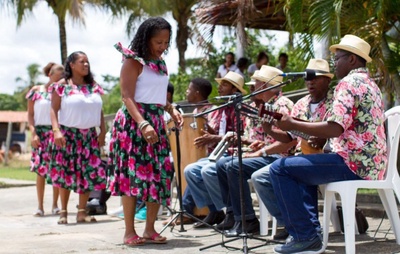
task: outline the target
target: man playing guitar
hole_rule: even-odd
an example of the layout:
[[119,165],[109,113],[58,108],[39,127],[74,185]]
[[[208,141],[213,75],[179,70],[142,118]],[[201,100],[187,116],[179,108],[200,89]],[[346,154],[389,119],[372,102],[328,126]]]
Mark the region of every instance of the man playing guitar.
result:
[[[316,77],[311,80],[306,80],[307,88],[310,94],[297,101],[290,115],[298,120],[315,122],[322,121],[326,113],[327,109],[331,107],[333,91],[330,87],[331,80],[333,76],[329,71],[329,66],[328,62],[322,59],[311,59],[306,69],[316,71]],[[289,142],[294,139],[298,139],[296,150],[296,154],[301,154],[318,153],[323,152],[323,148],[329,149],[329,145],[325,145],[327,140],[314,137],[309,137],[299,132],[292,131],[286,132],[276,129],[272,129],[269,123],[263,125],[265,132],[278,140],[282,142]],[[278,207],[276,199],[270,182],[269,173],[269,165],[255,172],[252,176],[252,182],[260,197],[270,213],[276,218],[279,224],[283,223],[282,215]],[[316,229],[320,231],[321,229],[318,217],[317,203],[314,202],[315,198],[306,196],[304,198],[310,213],[312,216],[312,221]],[[270,111],[260,110],[262,115],[268,115],[270,117],[280,118],[282,115]],[[280,240],[285,238],[289,235],[287,231],[283,230],[274,237],[275,240]],[[316,189],[318,186],[308,186],[304,188]],[[310,191],[310,193],[317,193],[317,191]]]

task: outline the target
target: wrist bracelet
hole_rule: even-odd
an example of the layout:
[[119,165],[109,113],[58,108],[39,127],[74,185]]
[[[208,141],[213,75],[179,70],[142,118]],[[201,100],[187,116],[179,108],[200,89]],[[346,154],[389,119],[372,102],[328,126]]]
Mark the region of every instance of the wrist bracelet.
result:
[[141,130],[148,125],[149,125],[151,124],[147,121],[145,120],[141,122],[140,122],[138,126],[140,130]]
[[170,114],[173,112],[174,108],[175,107],[171,104],[168,104],[168,105],[164,107],[164,110],[168,112]]
[[53,132],[57,132],[61,130],[58,128],[53,128],[52,130]]
[[261,149],[262,153],[262,157],[267,157],[268,155],[266,152],[265,148],[263,148]]

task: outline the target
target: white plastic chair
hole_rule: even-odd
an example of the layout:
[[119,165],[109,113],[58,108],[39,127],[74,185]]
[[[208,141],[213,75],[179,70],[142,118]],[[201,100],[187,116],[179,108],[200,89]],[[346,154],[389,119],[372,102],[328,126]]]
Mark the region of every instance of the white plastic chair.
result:
[[387,127],[386,131],[387,136],[388,158],[388,166],[384,180],[364,180],[344,181],[329,183],[324,186],[325,191],[324,206],[323,248],[326,249],[329,235],[329,225],[329,219],[331,214],[332,204],[335,192],[339,193],[342,202],[344,227],[345,231],[345,246],[347,254],[355,254],[355,207],[357,190],[360,188],[377,189],[385,210],[391,223],[391,227],[394,231],[397,244],[400,244],[400,222],[398,210],[393,190],[395,192],[398,199],[400,199],[400,180],[397,169],[397,157],[399,142],[400,130],[399,126],[400,120],[400,105],[385,112],[385,116]]

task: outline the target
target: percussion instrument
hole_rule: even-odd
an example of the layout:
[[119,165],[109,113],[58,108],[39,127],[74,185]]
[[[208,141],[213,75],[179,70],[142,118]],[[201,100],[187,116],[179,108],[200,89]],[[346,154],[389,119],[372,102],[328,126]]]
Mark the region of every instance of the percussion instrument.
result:
[[[167,121],[167,128],[166,132],[169,140],[172,154],[174,160],[177,180],[179,181],[178,177],[179,175],[177,172],[178,168],[176,163],[178,162],[177,155],[177,144],[176,135],[175,131],[179,131],[179,135],[180,157],[181,161],[180,165],[181,187],[182,196],[186,188],[187,184],[186,180],[184,176],[184,169],[188,164],[193,163],[202,158],[207,157],[207,147],[195,148],[193,142],[194,144],[194,139],[203,135],[202,130],[207,130],[207,121],[204,117],[199,117],[195,118],[193,114],[183,114],[184,124],[181,129],[175,128],[175,124],[173,120]],[[201,209],[195,208],[194,215],[199,216],[206,216],[209,212],[207,207]]]

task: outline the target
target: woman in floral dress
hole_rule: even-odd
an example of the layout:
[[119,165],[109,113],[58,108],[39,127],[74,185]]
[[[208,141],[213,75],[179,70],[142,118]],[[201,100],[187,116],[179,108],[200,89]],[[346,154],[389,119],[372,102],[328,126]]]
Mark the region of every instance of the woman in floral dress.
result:
[[[50,62],[44,67],[43,72],[49,79],[48,84],[33,87],[26,96],[28,100],[28,118],[29,128],[32,134],[31,139],[32,152],[31,163],[31,171],[37,173],[36,186],[38,202],[38,207],[34,215],[40,217],[44,215],[44,209],[43,205],[46,177],[48,172],[51,154],[50,156],[49,142],[52,137],[50,116],[52,84],[60,80],[64,71],[64,66]],[[59,191],[57,187],[53,187],[53,195],[52,214],[58,214],[60,211],[57,204],[59,195]]]
[[[67,59],[65,65],[65,79],[54,85],[54,89],[52,95],[52,104],[51,117],[54,140],[50,175],[53,185],[60,188],[60,197],[62,206],[60,214],[59,224],[67,224],[67,212],[68,202],[71,190],[79,194],[79,200],[77,217],[76,219],[77,223],[85,223],[96,222],[95,218],[91,217],[86,214],[86,204],[89,198],[90,191],[95,190],[100,190],[106,188],[106,180],[105,169],[101,166],[100,151],[100,147],[104,145],[106,131],[102,109],[102,101],[101,96],[103,92],[102,88],[94,81],[90,68],[88,58],[85,53],[79,51],[71,54]],[[99,136],[96,131],[96,127],[100,127],[100,131]]]
[[[159,235],[155,230],[154,225],[160,205],[169,205],[171,192],[170,185],[173,171],[169,156],[169,145],[165,130],[165,123],[163,119],[164,110],[168,112],[179,127],[183,122],[181,115],[167,100],[168,75],[165,63],[161,56],[169,48],[171,35],[171,26],[164,18],[149,18],[141,24],[129,48],[125,48],[119,43],[114,46],[123,54],[123,63],[120,76],[122,98],[124,105],[117,113],[115,118],[110,145],[108,185],[112,195],[122,196],[122,203],[124,212],[125,230],[123,240],[126,245],[135,246],[146,243],[166,243],[166,238]],[[137,198],[146,202],[147,212],[145,229],[142,238],[137,234],[134,224],[134,217]]]

